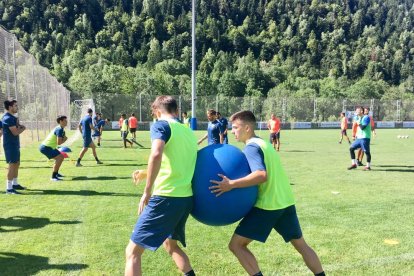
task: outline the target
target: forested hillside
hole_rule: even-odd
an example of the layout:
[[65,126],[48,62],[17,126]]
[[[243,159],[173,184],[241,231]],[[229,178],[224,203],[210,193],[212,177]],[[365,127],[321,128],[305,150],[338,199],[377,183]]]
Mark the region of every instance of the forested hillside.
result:
[[[197,10],[197,58],[198,66],[197,83],[199,96],[218,94],[236,96],[252,95],[263,96],[283,95],[301,97],[401,98],[414,95],[414,0],[312,0],[199,0]],[[98,93],[191,94],[191,1],[187,0],[17,0],[2,0],[0,4],[0,24],[16,35],[21,44],[29,51],[61,81],[80,97]]]

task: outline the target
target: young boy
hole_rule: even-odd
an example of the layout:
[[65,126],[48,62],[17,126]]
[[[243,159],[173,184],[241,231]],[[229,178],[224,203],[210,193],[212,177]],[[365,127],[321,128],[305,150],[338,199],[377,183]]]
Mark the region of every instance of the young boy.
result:
[[152,109],[158,120],[151,127],[152,146],[148,164],[146,185],[139,204],[138,213],[141,214],[136,224],[128,245],[126,249],[126,260],[125,275],[141,275],[141,256],[146,248],[154,251],[162,245],[171,256],[179,269],[187,276],[195,275],[190,264],[189,258],[178,245],[179,240],[185,247],[185,225],[193,204],[191,181],[193,176],[197,154],[197,139],[191,130],[179,122],[177,118],[177,102],[170,96],[158,96],[152,105]]
[[76,164],[77,167],[82,167],[81,163],[80,163],[84,155],[88,150],[88,148],[92,148],[93,155],[98,165],[99,164],[104,164],[97,158],[96,147],[91,136],[91,131],[95,129],[92,123],[92,118],[93,110],[89,108],[87,111],[87,115],[82,119],[78,126],[79,131],[82,133],[83,141],[83,148],[80,153]]
[[349,137],[347,135],[348,120],[347,119],[344,112],[343,111],[340,115],[341,121],[341,137],[339,143],[341,145],[344,135],[349,144],[351,144]]
[[121,130],[122,136],[124,147],[125,148],[127,148],[126,144],[127,142],[131,145],[129,146],[132,147],[133,143],[128,139],[127,138],[129,131],[129,123],[127,117],[126,119],[126,114],[122,114],[122,123]]
[[223,144],[224,140],[223,132],[222,127],[220,123],[217,119],[217,112],[214,110],[211,109],[207,110],[207,118],[209,122],[208,125],[207,130],[207,134],[198,141],[198,144],[201,144],[204,140],[208,138],[208,145],[215,144]]
[[273,146],[278,152],[280,149],[280,131],[281,127],[280,124],[280,119],[278,118],[273,114],[271,114],[271,117],[269,121],[267,126],[270,132],[270,144],[271,142]]
[[130,117],[128,119],[128,125],[130,132],[132,136],[132,141],[135,141],[136,139],[136,131],[138,126],[138,122],[137,118],[136,118],[134,113],[132,113]]
[[293,195],[287,175],[281,165],[279,156],[270,143],[256,136],[254,130],[256,123],[255,115],[250,111],[241,111],[231,115],[232,131],[236,140],[246,144],[244,151],[252,173],[242,178],[232,180],[223,175],[219,175],[223,179],[219,181],[210,180],[216,185],[209,188],[218,196],[234,188],[242,188],[255,185],[259,185],[258,197],[255,205],[239,224],[229,243],[229,247],[249,275],[262,275],[256,259],[252,252],[248,249],[248,245],[254,240],[265,242],[273,228],[284,238],[285,242],[290,242],[301,255],[309,269],[316,275],[325,275],[318,257],[312,248],[308,246],[303,237],[299,222],[297,217]]
[[3,145],[6,162],[8,165],[8,169],[6,187],[6,194],[21,194],[16,190],[25,190],[26,188],[20,185],[17,180],[18,176],[18,172],[20,164],[20,144],[19,135],[27,128],[24,126],[19,124],[18,118],[15,117],[18,111],[18,106],[16,100],[5,100],[4,103],[4,107],[6,111],[2,117],[3,139]]
[[59,169],[64,160],[64,156],[61,153],[57,148],[57,146],[63,144],[67,139],[64,129],[67,125],[67,117],[63,115],[59,115],[56,120],[59,125],[52,131],[42,143],[39,148],[39,151],[43,154],[49,159],[54,159],[55,163],[53,169],[51,180],[54,181],[60,181],[63,175],[59,174]]

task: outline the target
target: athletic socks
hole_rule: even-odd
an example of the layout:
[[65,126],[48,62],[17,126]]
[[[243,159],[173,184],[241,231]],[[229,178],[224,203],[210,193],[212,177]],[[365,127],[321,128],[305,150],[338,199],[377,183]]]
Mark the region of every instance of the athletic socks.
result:
[[95,157],[95,159],[98,163],[99,161],[98,157]]
[[18,184],[17,178],[13,178],[12,183],[12,185],[19,185],[19,182]]
[[352,165],[356,165],[357,164],[356,159],[352,159]]
[[80,163],[81,159],[82,158],[78,158],[77,161],[77,163]]
[[6,180],[6,186],[7,190],[13,189],[12,188],[13,184],[13,180]]
[[53,172],[52,174],[52,178],[57,178],[58,176],[58,172]]
[[184,276],[195,276],[196,275],[194,271],[195,270],[191,270],[188,272],[184,273]]
[[315,274],[315,276],[325,276],[325,272],[323,270],[322,272]]

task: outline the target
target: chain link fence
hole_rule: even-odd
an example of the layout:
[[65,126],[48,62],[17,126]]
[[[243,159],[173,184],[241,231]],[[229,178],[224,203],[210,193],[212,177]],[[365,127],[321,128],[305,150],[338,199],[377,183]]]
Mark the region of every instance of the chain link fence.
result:
[[[369,107],[372,111],[372,115],[375,121],[393,121],[397,122],[406,121],[414,121],[414,101],[406,100],[379,100],[375,99],[361,100],[356,100],[346,99],[340,100],[321,98],[310,99],[308,98],[270,98],[248,97],[228,97],[218,95],[214,96],[201,96],[196,99],[196,113],[197,120],[201,123],[207,121],[206,114],[206,109],[214,109],[220,111],[222,115],[226,117],[240,110],[251,110],[256,116],[258,121],[267,121],[272,113],[281,118],[283,122],[331,122],[338,121],[341,112],[353,112],[357,106]],[[95,103],[97,110],[103,113],[104,117],[114,121],[119,119],[120,115],[123,113],[129,114],[134,113],[140,122],[149,122],[153,120],[151,112],[151,104],[157,97],[145,94],[129,95],[101,94],[95,99]],[[191,96],[174,96],[178,102],[180,112],[186,111],[191,117]]]
[[55,125],[57,115],[65,115],[70,117],[70,92],[50,74],[47,68],[40,66],[34,57],[23,49],[13,34],[9,33],[0,27],[0,102],[2,103],[7,99],[14,99],[18,101],[19,109],[18,114],[20,123],[26,126],[27,130],[26,137],[29,132],[30,137],[29,141],[38,141],[48,133]]

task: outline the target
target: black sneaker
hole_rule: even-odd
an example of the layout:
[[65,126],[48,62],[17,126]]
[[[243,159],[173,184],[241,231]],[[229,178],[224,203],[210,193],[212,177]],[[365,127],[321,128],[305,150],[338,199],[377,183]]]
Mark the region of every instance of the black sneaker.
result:
[[14,189],[7,189],[6,192],[6,194],[22,194]]
[[56,176],[57,177],[53,177],[52,176],[51,181],[59,181],[63,180],[61,179]]
[[97,160],[97,164],[103,164],[103,162],[99,160],[98,162]]
[[58,173],[55,175],[60,178],[60,177],[64,177],[64,176]]
[[357,161],[357,165],[360,166],[364,166],[364,165],[361,161]]
[[82,164],[78,162],[77,164],[76,162],[76,167],[82,167]]
[[348,170],[356,169],[358,167],[356,166],[358,165],[355,164],[351,165],[349,168],[348,166]]
[[24,190],[27,188],[22,186],[19,184],[15,184],[17,185],[12,185],[12,189],[17,190]]

